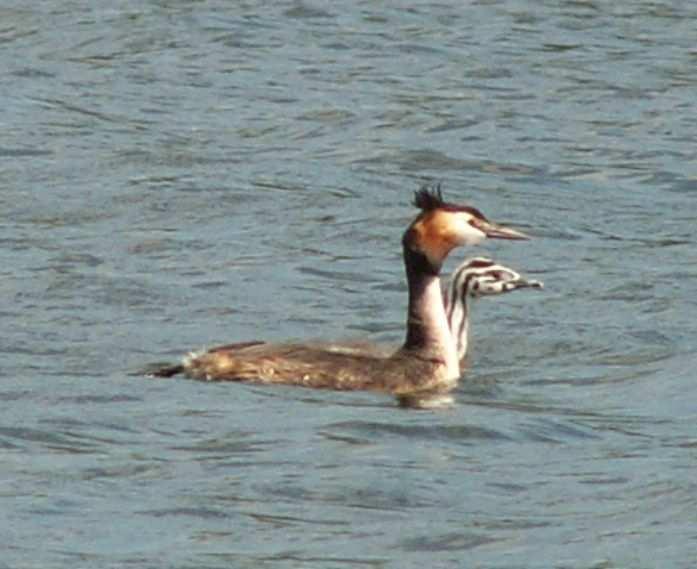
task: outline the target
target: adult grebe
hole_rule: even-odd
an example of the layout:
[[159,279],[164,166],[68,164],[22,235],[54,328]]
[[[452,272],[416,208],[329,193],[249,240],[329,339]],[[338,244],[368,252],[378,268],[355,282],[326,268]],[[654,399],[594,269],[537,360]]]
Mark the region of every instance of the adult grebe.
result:
[[183,372],[191,378],[214,381],[249,381],[259,383],[273,383],[342,390],[371,390],[392,393],[405,405],[421,406],[422,402],[452,389],[460,376],[457,350],[451,337],[441,291],[439,275],[442,263],[453,248],[466,245],[474,245],[487,238],[520,240],[528,238],[525,234],[489,221],[480,211],[470,206],[450,204],[444,201],[439,187],[422,189],[415,193],[414,205],[421,211],[408,227],[402,239],[404,261],[408,284],[408,309],[406,338],[402,347],[388,357],[330,349],[320,344],[248,342],[215,347],[203,353],[188,356],[181,365],[160,368],[150,374],[159,377],[167,377]]
[[469,299],[502,294],[523,288],[533,288],[542,289],[544,285],[541,281],[526,279],[509,267],[496,263],[490,259],[481,257],[467,259],[453,271],[444,291],[444,303],[449,326],[452,338],[456,346],[459,361],[462,363],[467,356],[469,347],[469,341],[471,306]]

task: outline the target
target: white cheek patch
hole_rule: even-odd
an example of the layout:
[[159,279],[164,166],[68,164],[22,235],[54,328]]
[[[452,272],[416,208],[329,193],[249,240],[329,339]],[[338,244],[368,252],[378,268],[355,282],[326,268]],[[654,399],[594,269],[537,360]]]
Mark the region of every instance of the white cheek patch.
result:
[[466,245],[476,245],[483,241],[486,237],[485,233],[472,224],[472,218],[468,215],[460,214],[457,219],[455,224],[455,240],[457,244],[461,246]]

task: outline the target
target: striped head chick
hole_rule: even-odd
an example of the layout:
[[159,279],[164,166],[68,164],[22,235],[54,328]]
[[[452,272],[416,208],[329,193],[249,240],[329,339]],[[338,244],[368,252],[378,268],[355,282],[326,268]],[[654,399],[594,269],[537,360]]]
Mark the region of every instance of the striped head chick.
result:
[[512,228],[503,226],[488,220],[480,210],[468,205],[461,205],[445,202],[441,189],[439,185],[432,187],[423,186],[415,195],[413,205],[422,211],[408,228],[403,237],[404,254],[410,254],[416,266],[425,272],[434,275],[438,274],[443,262],[452,249],[459,246],[475,245],[488,238],[493,239],[525,240],[530,238],[525,234]]
[[469,299],[502,294],[525,288],[542,289],[544,285],[541,281],[525,278],[509,267],[497,263],[490,259],[481,257],[467,259],[453,271],[444,294],[444,301],[448,322],[452,336],[457,346],[458,357],[461,362],[467,355],[470,323],[470,308]]

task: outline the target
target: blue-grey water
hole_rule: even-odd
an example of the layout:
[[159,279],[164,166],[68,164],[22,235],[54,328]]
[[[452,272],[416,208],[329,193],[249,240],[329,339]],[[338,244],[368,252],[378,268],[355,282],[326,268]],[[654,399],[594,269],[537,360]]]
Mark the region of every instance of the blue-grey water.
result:
[[[386,568],[585,569],[690,568],[697,565],[697,253],[694,248],[697,213],[697,3],[673,0],[599,1],[284,2],[160,1],[8,1],[0,6],[0,356],[0,568],[134,567],[189,568]],[[453,255],[446,271],[468,254],[487,254],[545,282],[547,289],[480,301],[475,310],[473,358],[450,409],[433,412],[403,411],[384,395],[143,378],[135,372],[153,361],[173,361],[189,349],[246,339],[355,338],[398,343],[403,333],[405,298],[399,239],[414,210],[408,205],[413,191],[427,181],[441,181],[448,199],[473,203],[491,217],[534,234],[528,243],[492,243]]]

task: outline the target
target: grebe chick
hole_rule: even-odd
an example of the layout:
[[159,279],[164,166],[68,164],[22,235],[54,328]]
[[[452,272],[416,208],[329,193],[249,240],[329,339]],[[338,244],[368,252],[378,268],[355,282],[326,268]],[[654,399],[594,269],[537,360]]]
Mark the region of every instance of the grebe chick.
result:
[[194,379],[214,381],[248,381],[258,383],[273,383],[342,390],[370,390],[391,393],[397,396],[402,404],[420,406],[422,401],[451,390],[459,378],[459,363],[457,351],[449,330],[440,284],[439,274],[445,258],[456,247],[476,244],[487,238],[522,240],[528,238],[525,234],[489,221],[479,210],[469,206],[444,202],[440,188],[423,188],[416,193],[413,204],[421,211],[408,227],[402,238],[403,256],[408,284],[407,332],[404,344],[389,357],[330,350],[320,344],[251,342],[221,346],[186,358],[181,365],[161,368],[150,375],[168,377],[181,372]]
[[481,257],[467,259],[453,271],[444,291],[444,302],[449,326],[454,343],[455,342],[459,360],[462,364],[468,355],[470,327],[471,305],[469,299],[502,294],[523,288],[531,288],[542,289],[544,285],[541,281],[526,279],[509,267],[496,263],[490,259]]

